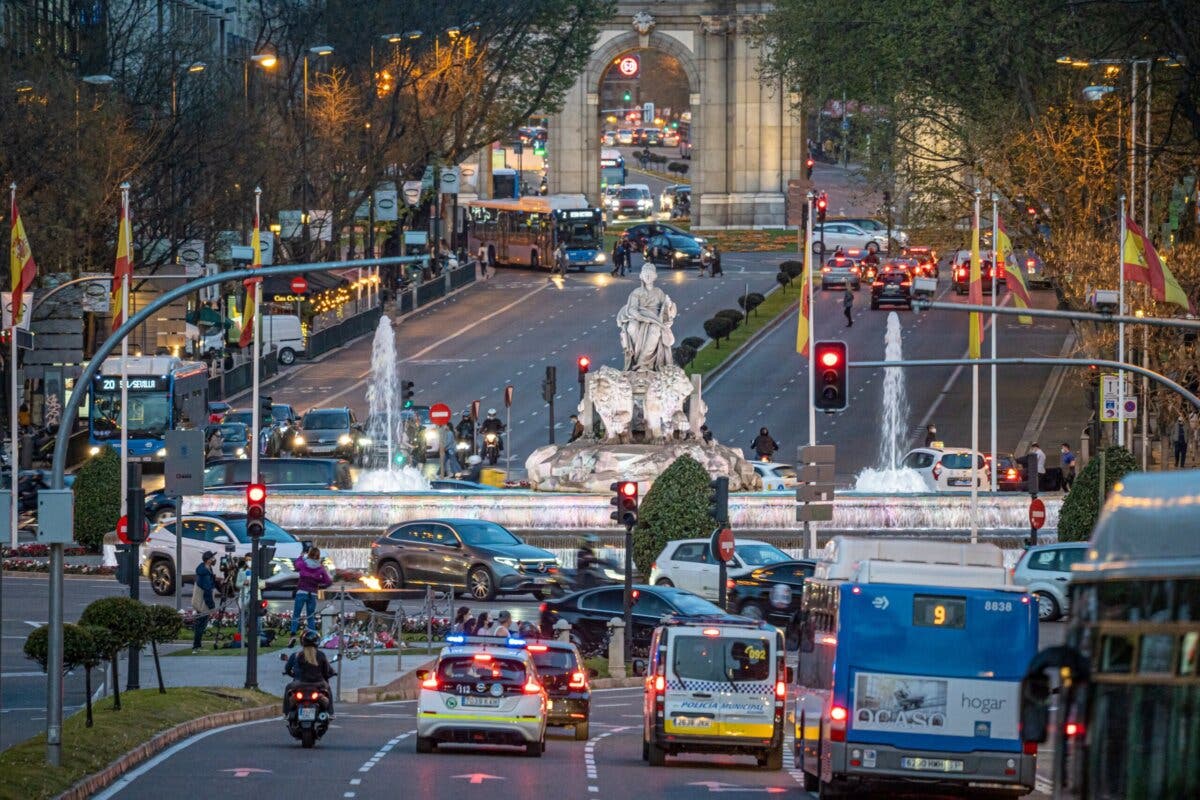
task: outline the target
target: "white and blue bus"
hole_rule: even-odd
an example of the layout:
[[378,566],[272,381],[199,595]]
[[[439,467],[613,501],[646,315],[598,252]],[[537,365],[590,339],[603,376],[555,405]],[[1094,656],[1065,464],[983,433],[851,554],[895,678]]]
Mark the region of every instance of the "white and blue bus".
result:
[[1020,681],[1038,646],[1037,605],[1023,589],[1012,586],[999,549],[992,545],[833,537],[804,589],[795,711],[795,756],[807,790],[820,789],[822,798],[880,789],[927,793],[972,791],[989,797],[1022,796],[1035,788],[1037,746],[1023,743],[1019,729]]
[[[185,362],[171,356],[136,357],[130,356],[127,363],[128,427],[128,454],[131,461],[161,461],[165,454],[165,433],[186,423],[191,427],[203,427],[207,420],[208,367],[201,362]],[[107,444],[118,450],[120,443],[122,358],[117,356],[105,360],[90,386],[88,427],[90,444],[94,453]]]
[[600,155],[600,178],[601,188],[620,186],[625,184],[627,176],[624,158],[618,149],[603,148]]
[[469,252],[476,255],[483,246],[491,263],[549,268],[553,266],[554,253],[561,243],[565,247],[570,266],[584,272],[588,266],[604,265],[607,261],[603,241],[603,218],[601,209],[589,205],[583,195],[548,195],[506,199],[476,200],[465,203]]

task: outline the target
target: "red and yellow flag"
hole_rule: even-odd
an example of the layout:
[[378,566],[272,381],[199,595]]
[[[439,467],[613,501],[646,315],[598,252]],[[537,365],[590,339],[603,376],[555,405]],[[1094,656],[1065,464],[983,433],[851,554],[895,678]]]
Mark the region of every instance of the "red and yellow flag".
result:
[[112,287],[112,301],[113,315],[112,329],[114,333],[124,322],[124,308],[122,287],[126,279],[132,279],[133,262],[132,231],[127,204],[123,199],[119,220],[118,240]]
[[[976,305],[982,305],[982,288],[980,246],[980,233],[977,219],[972,232],[972,246],[969,279],[969,303]],[[981,314],[977,312],[969,312],[969,358],[976,359],[981,357],[983,338],[983,323]]]
[[10,259],[12,303],[13,314],[12,327],[19,327],[21,322],[22,296],[30,287],[36,275],[36,266],[28,239],[17,206],[14,187],[14,193],[11,204],[11,216]]
[[[1001,221],[997,218],[998,228],[995,238],[995,256],[999,265],[1003,265],[1008,290],[1013,296],[1015,305],[1019,308],[1031,308],[1031,300],[1022,265],[1015,257],[1010,239]],[[1022,315],[1017,318],[1021,324],[1030,325],[1033,321],[1032,316]]]
[[[258,286],[258,279],[246,280],[246,296],[242,327],[239,346],[243,348],[249,346],[253,340],[254,327],[257,322],[255,315],[255,298]],[[253,256],[251,268],[257,268],[261,266],[261,242],[260,223],[258,214],[256,211],[252,236],[252,244]]]
[[810,341],[810,316],[809,299],[811,291],[812,273],[811,275],[812,257],[811,247],[806,244],[803,269],[800,284],[801,290],[800,307],[796,340],[796,352],[807,357],[809,351]]
[[1123,273],[1126,280],[1144,283],[1150,285],[1152,297],[1157,301],[1173,303],[1188,310],[1192,314],[1196,314],[1195,306],[1143,232],[1132,220],[1126,220],[1127,233],[1122,252]]

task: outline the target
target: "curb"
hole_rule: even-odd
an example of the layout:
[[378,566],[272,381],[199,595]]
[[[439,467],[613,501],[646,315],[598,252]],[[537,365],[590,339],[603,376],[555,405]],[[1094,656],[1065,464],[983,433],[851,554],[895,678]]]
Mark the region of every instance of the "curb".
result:
[[601,678],[592,680],[589,686],[593,689],[634,688],[643,686],[645,681],[644,677],[639,677],[632,676],[623,678]]
[[432,656],[430,660],[406,672],[386,685],[378,686],[362,687],[356,690],[356,697],[352,702],[365,703],[399,700],[414,700],[419,696],[420,687],[416,677],[417,670],[431,668],[436,662],[436,656]]
[[149,741],[126,753],[101,771],[86,777],[58,796],[57,800],[84,800],[112,784],[123,774],[174,744],[197,733],[234,724],[265,719],[278,715],[279,711],[276,704],[254,708],[223,712],[197,718],[169,729],[155,736]]
[[[724,361],[712,370],[702,375],[703,385],[714,383],[720,376],[738,363],[748,350],[762,338],[776,329],[794,310],[798,309],[800,302],[799,298],[784,308],[774,320],[770,321],[737,347]],[[779,291],[778,288],[771,291]]]

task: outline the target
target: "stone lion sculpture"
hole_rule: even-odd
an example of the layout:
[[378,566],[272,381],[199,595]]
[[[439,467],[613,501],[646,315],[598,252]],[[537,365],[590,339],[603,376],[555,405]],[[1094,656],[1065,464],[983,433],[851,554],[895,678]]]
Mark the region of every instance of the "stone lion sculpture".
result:
[[[588,387],[589,396],[596,414],[600,417],[606,434],[605,441],[627,443],[631,441],[630,427],[633,420],[633,404],[632,389],[628,374],[607,366],[603,366],[596,372],[589,376]],[[579,410],[583,412],[583,402]]]

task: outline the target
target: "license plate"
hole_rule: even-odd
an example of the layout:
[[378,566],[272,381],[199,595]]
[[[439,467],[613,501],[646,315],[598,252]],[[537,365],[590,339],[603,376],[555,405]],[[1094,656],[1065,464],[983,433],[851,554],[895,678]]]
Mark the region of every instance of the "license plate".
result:
[[462,701],[462,706],[491,707],[497,707],[501,704],[498,698],[485,697],[465,696]]
[[956,760],[912,757],[901,759],[901,766],[906,769],[939,772],[963,772],[965,762]]
[[953,486],[970,486],[970,480],[968,479],[952,478],[948,480],[948,485]]
[[307,706],[299,709],[298,717],[300,721],[315,721],[317,709],[313,706]]
[[549,710],[553,710],[554,706],[554,701],[548,699],[547,704],[547,709]]

